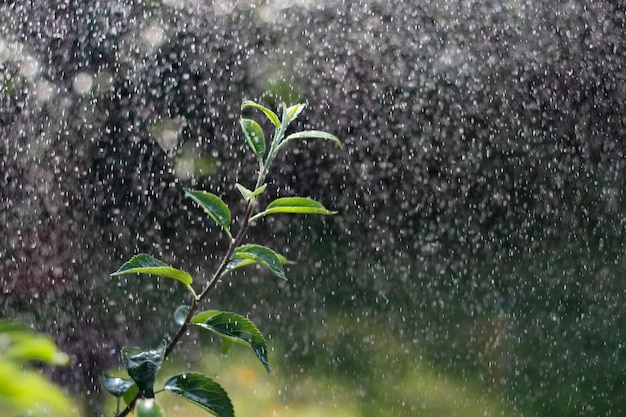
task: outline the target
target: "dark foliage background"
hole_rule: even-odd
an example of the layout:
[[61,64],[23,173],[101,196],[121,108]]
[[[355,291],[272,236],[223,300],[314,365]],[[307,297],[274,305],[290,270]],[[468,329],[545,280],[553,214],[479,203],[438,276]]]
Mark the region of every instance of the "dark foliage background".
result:
[[[147,251],[205,277],[216,261],[224,242],[213,243],[218,231],[182,197],[181,187],[193,186],[225,194],[225,201],[236,202],[233,181],[246,182],[255,169],[238,131],[241,99],[250,98],[275,106],[283,96],[310,102],[299,127],[329,130],[346,141],[344,151],[318,142],[281,156],[268,195],[307,194],[342,212],[334,219],[277,220],[257,228],[253,238],[278,246],[294,243],[290,255],[301,260],[290,284],[269,291],[261,282],[243,283],[238,294],[224,287],[215,302],[245,310],[279,335],[281,323],[271,312],[287,311],[291,338],[310,332],[311,310],[316,322],[334,314],[369,318],[385,325],[408,345],[418,343],[442,368],[479,380],[519,408],[536,415],[624,415],[626,364],[623,359],[625,138],[626,134],[626,9],[619,1],[474,1],[461,4],[439,1],[330,1],[307,7],[295,6],[272,13],[269,6],[248,7],[242,2],[227,14],[207,0],[175,8],[156,1],[31,1],[0,4],[0,196],[4,207],[0,214],[0,312],[32,322],[50,333],[75,356],[76,365],[56,378],[97,393],[99,371],[116,363],[120,345],[150,339],[144,323],[164,320],[163,305],[174,308],[177,302],[148,294],[138,303],[132,281],[111,281],[107,275],[137,251]],[[172,174],[177,155],[188,149],[217,163],[214,175],[181,179]],[[485,364],[487,327],[499,324],[505,343],[496,354],[497,371]],[[155,123],[182,120],[177,143],[166,150],[155,138]],[[332,371],[358,375],[347,354],[330,349]],[[93,87],[81,92],[76,80],[87,73]],[[306,360],[307,354],[288,350],[288,358]],[[258,302],[259,290],[269,301]]]

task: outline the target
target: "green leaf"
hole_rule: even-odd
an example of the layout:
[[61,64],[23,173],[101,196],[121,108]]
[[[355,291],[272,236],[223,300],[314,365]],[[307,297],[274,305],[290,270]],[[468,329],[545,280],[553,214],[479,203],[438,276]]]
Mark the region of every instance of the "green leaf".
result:
[[143,396],[147,398],[154,398],[154,393],[153,388],[156,375],[162,364],[166,347],[165,340],[158,348],[150,350],[146,350],[136,347],[126,347],[122,348],[122,356],[123,362],[130,377],[134,380]]
[[242,259],[251,260],[266,267],[281,279],[287,280],[282,264],[277,254],[272,249],[256,244],[250,244],[246,245],[243,245],[235,249],[231,258],[234,259]]
[[343,145],[339,139],[334,135],[330,133],[322,131],[314,130],[307,130],[288,135],[283,141],[280,146],[281,147],[289,141],[300,139],[321,139],[330,140],[334,142],[342,149]]
[[278,128],[281,126],[278,116],[271,110],[261,105],[249,100],[244,100],[242,104],[242,110],[245,108],[250,107],[258,109],[262,111],[274,126]]
[[139,393],[139,389],[137,385],[138,384],[133,383],[129,389],[124,393],[122,398],[127,405],[129,405]]
[[104,387],[106,391],[117,398],[121,397],[135,384],[132,380],[124,378],[114,377],[110,376],[104,373],[102,377]]
[[26,369],[21,365],[9,360],[5,360],[0,357],[0,415],[15,415],[24,413],[20,415],[30,415],[34,411],[39,415],[62,417],[70,417],[76,414],[72,400],[58,387],[42,376],[41,372]]
[[185,271],[174,268],[148,254],[138,254],[125,263],[115,272],[110,275],[113,276],[117,276],[127,274],[131,274],[140,273],[153,275],[175,279],[186,285],[190,285],[193,281],[191,275]]
[[290,123],[296,119],[301,112],[305,109],[306,105],[305,103],[301,103],[292,106],[287,109],[287,115],[289,119],[289,123]]
[[231,215],[230,211],[224,202],[216,195],[203,191],[185,189],[185,194],[194,200],[218,225],[223,227],[230,237],[230,233],[228,229],[231,219]]
[[252,198],[257,196],[264,192],[267,187],[267,184],[264,184],[255,190],[253,192],[242,185],[238,183],[236,183],[236,187],[242,195],[245,200],[248,201]]
[[325,208],[321,203],[306,197],[286,197],[284,198],[280,198],[273,201],[269,204],[263,212],[258,213],[250,219],[253,220],[267,215],[280,213],[303,214],[333,215],[337,213],[336,211],[331,211]]
[[147,399],[139,399],[136,404],[136,417],[164,417],[163,411],[158,403],[152,397]]
[[[252,259],[248,259],[243,258],[239,259],[232,259],[227,266],[227,271],[231,271],[245,266],[257,264],[260,263]],[[285,265],[288,264],[295,264],[295,262],[288,259],[284,256],[280,254],[275,252],[275,254],[279,260],[281,264]]]
[[188,314],[190,309],[187,305],[181,305],[175,310],[174,315],[174,320],[177,325],[181,326],[183,325]]
[[53,365],[65,365],[69,364],[70,360],[68,355],[59,351],[53,340],[46,336],[37,334],[29,331],[23,332],[15,332],[11,334],[5,348],[0,352],[0,356],[15,362],[38,361]]
[[263,337],[258,329],[253,322],[246,318],[235,313],[212,310],[199,313],[192,319],[192,323],[195,325],[211,331],[221,336],[229,339],[237,343],[243,344],[252,349],[264,366],[268,373],[270,373],[270,369],[267,356],[267,345]]
[[262,129],[260,125],[256,122],[250,119],[241,119],[240,123],[245,135],[247,141],[250,147],[259,160],[262,160],[265,154],[266,146],[265,137]]
[[191,402],[219,417],[234,417],[234,410],[231,402],[227,394],[221,386],[209,378],[203,375],[195,373],[185,373],[171,378],[164,384],[164,389],[172,394]]

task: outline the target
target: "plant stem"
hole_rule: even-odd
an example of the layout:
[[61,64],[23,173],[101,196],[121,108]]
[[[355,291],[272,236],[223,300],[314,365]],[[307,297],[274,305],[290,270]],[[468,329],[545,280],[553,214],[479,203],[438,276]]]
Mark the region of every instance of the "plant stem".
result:
[[[231,259],[232,254],[242,241],[249,226],[249,223],[255,203],[256,197],[252,197],[247,203],[246,210],[241,222],[240,228],[235,237],[230,240],[229,246],[219,266],[200,294],[194,297],[194,300],[184,321],[174,336],[167,345],[164,354],[164,359],[168,357],[191,325],[191,321],[202,302],[214,288],[225,271]],[[269,149],[265,161],[260,161],[259,171],[255,188],[256,191],[264,182],[270,167],[279,149],[281,141],[284,136],[287,125],[286,107],[283,104],[283,120],[280,127],[276,130]],[[124,410],[115,416],[118,417],[125,417],[131,412],[141,395],[139,392],[131,401]]]
[[[220,278],[226,269],[233,253],[236,248],[241,242],[249,226],[249,220],[251,216],[254,205],[254,197],[248,203],[246,209],[240,228],[235,238],[231,239],[227,252],[225,253],[219,266],[200,294],[195,297],[187,315],[183,323],[174,336],[169,342],[166,347],[164,355],[164,359],[168,357],[191,325],[191,321],[197,310],[202,302],[215,287]],[[139,392],[131,401],[126,408],[116,415],[116,417],[125,417],[131,412],[141,395]],[[259,177],[262,182],[261,173]]]

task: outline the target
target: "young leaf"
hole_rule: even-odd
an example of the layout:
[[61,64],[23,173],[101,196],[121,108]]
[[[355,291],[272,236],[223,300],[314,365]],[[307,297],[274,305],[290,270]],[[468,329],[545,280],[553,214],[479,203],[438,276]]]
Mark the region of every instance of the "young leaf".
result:
[[135,384],[132,380],[124,378],[114,377],[110,376],[104,373],[102,377],[104,387],[106,391],[117,398],[121,397]]
[[237,189],[242,195],[244,199],[244,200],[249,201],[249,200],[251,197],[253,192],[242,185],[238,183],[235,184],[235,185]]
[[218,417],[234,417],[234,410],[231,402],[227,394],[221,386],[209,378],[203,375],[195,373],[185,373],[171,378],[164,384],[164,389],[172,394],[191,402]]
[[242,104],[242,109],[249,107],[255,108],[261,110],[271,122],[275,127],[279,128],[281,124],[277,115],[271,110],[261,105],[249,100],[244,100]]
[[160,406],[156,401],[156,400],[152,398],[146,399],[141,399],[137,401],[136,408],[136,417],[164,417],[163,411]]
[[166,345],[165,340],[158,348],[151,350],[146,350],[136,347],[126,347],[122,348],[122,356],[123,362],[130,377],[134,380],[143,396],[147,398],[153,398],[154,394],[153,387],[156,375],[163,362]]
[[295,120],[298,116],[304,109],[307,105],[305,103],[301,103],[290,107],[287,110],[287,114],[289,122],[290,123]]
[[216,195],[203,191],[184,189],[185,193],[195,202],[219,225],[224,228],[230,238],[230,233],[228,229],[231,219],[231,215],[230,211],[224,202]]
[[337,144],[342,149],[343,145],[339,139],[334,135],[330,133],[322,131],[314,130],[307,130],[288,135],[283,141],[280,146],[281,147],[285,145],[289,141],[300,139],[321,139],[330,140]]
[[250,219],[253,220],[267,215],[280,213],[303,214],[309,214],[332,215],[338,213],[335,211],[331,211],[327,209],[320,203],[309,198],[301,197],[288,197],[284,198],[280,198],[273,201],[269,204],[263,212],[258,213]]
[[176,269],[157,259],[148,254],[138,254],[125,263],[115,272],[110,275],[113,276],[117,276],[125,274],[132,274],[139,273],[148,274],[175,279],[186,285],[190,285],[193,281],[193,280],[190,274],[182,270]]
[[273,250],[261,245],[253,244],[246,244],[248,245],[243,245],[235,249],[232,256],[232,259],[242,259],[251,260],[266,267],[281,279],[287,280],[282,264],[277,254]]
[[262,160],[265,154],[266,147],[265,138],[263,131],[260,125],[256,122],[250,119],[241,119],[240,123],[245,135],[247,141],[250,147],[259,160]]
[[244,344],[252,349],[264,366],[268,373],[270,373],[270,369],[267,356],[267,345],[263,337],[257,327],[248,319],[235,313],[212,310],[199,313],[192,319],[192,323],[195,325],[211,331],[223,337],[231,340],[237,343]]
[[238,183],[236,183],[236,187],[240,192],[246,201],[250,201],[250,198],[255,197],[259,195],[264,192],[267,187],[267,184],[264,184],[255,190],[253,191],[250,190]]

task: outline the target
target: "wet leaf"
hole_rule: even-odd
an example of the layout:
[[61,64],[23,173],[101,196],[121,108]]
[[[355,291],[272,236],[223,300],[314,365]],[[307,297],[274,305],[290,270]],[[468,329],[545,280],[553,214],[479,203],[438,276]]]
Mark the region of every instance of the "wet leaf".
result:
[[259,160],[262,160],[265,154],[266,146],[265,137],[262,129],[260,125],[256,122],[250,119],[241,119],[240,123],[245,135],[248,144],[252,150]]
[[341,149],[343,146],[342,142],[334,135],[330,133],[322,131],[314,130],[307,130],[288,135],[282,142],[280,147],[284,146],[288,141],[300,139],[322,139],[329,140],[337,144]]
[[126,347],[122,348],[122,356],[123,362],[130,377],[134,380],[143,396],[147,398],[153,398],[154,394],[153,387],[156,375],[160,368],[163,362],[166,345],[164,340],[161,345],[155,349],[147,350],[137,347]]
[[129,389],[124,393],[122,398],[127,405],[131,403],[135,397],[139,394],[139,389],[137,386],[137,384],[133,383]]
[[105,390],[115,397],[122,397],[135,383],[130,379],[117,377],[113,377],[103,373],[102,379]]
[[272,214],[284,213],[299,214],[308,214],[333,215],[337,213],[336,211],[331,211],[325,208],[321,203],[306,197],[287,197],[285,198],[280,198],[273,201],[268,205],[264,211],[257,214],[251,218],[251,220]]
[[252,349],[264,366],[269,374],[270,370],[267,355],[267,345],[262,335],[253,322],[246,318],[235,313],[212,310],[199,313],[192,319],[192,323],[195,325],[211,331],[223,337],[247,346]]
[[175,310],[174,315],[174,320],[177,325],[182,326],[184,323],[187,316],[189,312],[189,307],[185,305],[181,305]]
[[153,275],[175,279],[186,285],[190,285],[193,281],[191,275],[185,271],[174,268],[148,254],[138,254],[125,263],[115,272],[110,275],[113,276],[119,276],[119,275],[140,273]]
[[249,100],[244,100],[242,104],[242,109],[249,107],[255,108],[261,110],[275,127],[279,128],[281,125],[278,116],[271,110],[261,105]]
[[[245,266],[257,264],[260,263],[252,259],[239,258],[241,259],[232,259],[227,266],[227,271],[231,271]],[[284,256],[280,254],[275,252],[275,254],[279,260],[281,264],[285,265],[288,264],[295,264],[295,262],[288,259]]]
[[234,410],[231,402],[227,394],[221,386],[206,376],[196,373],[185,373],[171,378],[164,384],[164,389],[172,394],[191,402],[219,417],[234,417]]
[[163,411],[158,403],[152,397],[147,399],[141,399],[137,401],[136,406],[136,417],[164,417]]
[[231,215],[230,211],[224,202],[217,196],[209,192],[185,189],[185,193],[205,211],[216,223],[224,228],[230,236],[228,229],[231,219]]
[[286,280],[286,278],[282,264],[279,257],[272,249],[256,244],[250,244],[246,245],[243,245],[235,249],[231,258],[234,260],[238,259],[251,260],[266,267],[281,279]]

